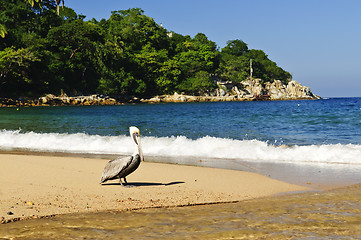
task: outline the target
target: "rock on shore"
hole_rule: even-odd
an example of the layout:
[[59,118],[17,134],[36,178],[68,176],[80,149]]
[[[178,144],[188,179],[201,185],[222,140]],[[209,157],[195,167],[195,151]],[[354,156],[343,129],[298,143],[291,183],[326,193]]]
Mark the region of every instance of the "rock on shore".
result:
[[48,94],[38,99],[34,99],[20,98],[15,100],[8,98],[0,98],[0,107],[13,106],[19,107],[42,106],[85,105],[83,106],[94,105],[115,105],[127,103],[140,103],[181,102],[210,102],[233,101],[244,101],[267,100],[281,100],[318,99],[321,97],[314,95],[308,87],[302,85],[296,81],[291,81],[286,85],[278,80],[273,81],[272,83],[268,82],[261,84],[261,79],[254,79],[251,81],[245,81],[237,85],[231,82],[217,82],[218,87],[215,91],[203,96],[194,96],[175,93],[172,95],[166,95],[156,96],[149,99],[139,99],[135,97],[124,97],[120,99],[111,98],[111,97],[98,94],[95,94],[87,96],[78,96],[70,97],[65,94],[58,96],[52,94]]
[[20,98],[16,100],[8,98],[4,98],[0,99],[0,107],[9,106],[18,106],[22,107],[39,106],[53,106],[74,105],[116,105],[121,103],[115,99],[108,96],[101,95],[97,94],[86,96],[81,96],[69,97],[65,94],[60,96],[56,96],[52,94],[48,94],[38,99],[34,99]]
[[302,85],[296,81],[290,81],[287,85],[283,84],[280,80],[276,80],[271,83],[267,81],[263,86],[261,83],[261,79],[254,79],[251,81],[242,82],[239,86],[231,82],[217,82],[219,88],[212,93],[206,96],[193,96],[175,93],[174,95],[166,95],[156,96],[150,99],[140,100],[147,103],[172,102],[208,102],[231,101],[244,101],[267,100],[309,100],[320,99],[320,97],[313,94],[309,87]]
[[83,96],[69,97],[66,95],[58,96],[58,97],[51,94],[46,95],[46,96],[39,98],[39,104],[44,105],[97,105],[114,105],[119,104],[117,100],[108,96],[107,96],[96,94],[88,96]]

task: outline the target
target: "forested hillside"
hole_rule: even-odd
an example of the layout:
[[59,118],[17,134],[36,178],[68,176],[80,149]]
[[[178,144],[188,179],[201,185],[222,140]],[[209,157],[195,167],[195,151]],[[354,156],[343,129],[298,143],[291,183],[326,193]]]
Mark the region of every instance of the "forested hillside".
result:
[[113,11],[109,19],[84,21],[85,16],[79,15],[69,8],[60,6],[58,16],[56,0],[33,1],[17,0],[0,0],[0,97],[17,97],[21,96],[36,97],[49,93],[58,95],[64,92],[70,95],[88,94],[97,93],[116,96],[123,95],[146,97],[177,92],[184,92],[190,94],[202,94],[215,88],[214,77],[224,80],[230,80],[237,83],[245,80],[249,75],[251,58],[253,63],[253,77],[267,81],[280,80],[286,84],[292,76],[269,59],[262,50],[249,49],[246,43],[241,40],[230,40],[225,47],[221,49],[203,33],[199,33],[193,37],[180,35],[164,28],[138,8],[126,10]]

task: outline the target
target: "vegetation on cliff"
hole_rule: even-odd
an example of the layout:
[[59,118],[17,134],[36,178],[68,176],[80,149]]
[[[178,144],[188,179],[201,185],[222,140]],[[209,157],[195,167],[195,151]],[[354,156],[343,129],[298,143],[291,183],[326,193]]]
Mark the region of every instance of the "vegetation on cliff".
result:
[[113,11],[109,19],[84,21],[85,16],[79,15],[69,8],[60,8],[57,15],[57,1],[51,0],[34,1],[14,0],[0,0],[0,97],[12,97],[23,96],[36,97],[49,93],[58,95],[64,92],[71,95],[96,93],[116,96],[127,95],[142,97],[183,92],[190,94],[199,94],[211,91],[216,87],[214,79],[230,80],[236,83],[244,81],[249,75],[251,58],[253,63],[253,76],[268,82],[277,79],[287,84],[292,76],[269,59],[262,50],[249,49],[246,43],[240,40],[230,40],[222,50],[204,34],[199,33],[193,37],[172,32],[164,28],[150,17],[146,16],[142,10],[137,8],[127,10]]

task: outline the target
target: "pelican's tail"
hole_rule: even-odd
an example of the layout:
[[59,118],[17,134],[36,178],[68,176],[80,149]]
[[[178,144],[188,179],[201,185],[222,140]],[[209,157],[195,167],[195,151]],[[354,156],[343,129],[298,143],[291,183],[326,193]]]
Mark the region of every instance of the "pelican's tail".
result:
[[100,181],[100,184],[105,183],[103,182],[107,181],[103,176]]

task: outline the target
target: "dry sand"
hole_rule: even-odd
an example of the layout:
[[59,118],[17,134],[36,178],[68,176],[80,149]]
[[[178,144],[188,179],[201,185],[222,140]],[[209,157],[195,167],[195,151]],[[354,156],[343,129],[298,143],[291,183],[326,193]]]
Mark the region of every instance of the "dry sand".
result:
[[143,162],[137,170],[127,178],[129,184],[135,186],[129,188],[120,186],[118,181],[111,181],[101,186],[99,182],[103,168],[108,160],[88,158],[6,154],[0,154],[0,214],[3,221],[15,218],[35,217],[66,213],[86,212],[116,209],[120,210],[200,204],[223,202],[230,202],[262,197],[284,192],[304,191],[309,190],[308,188],[279,181],[259,174],[241,171],[189,166]]

